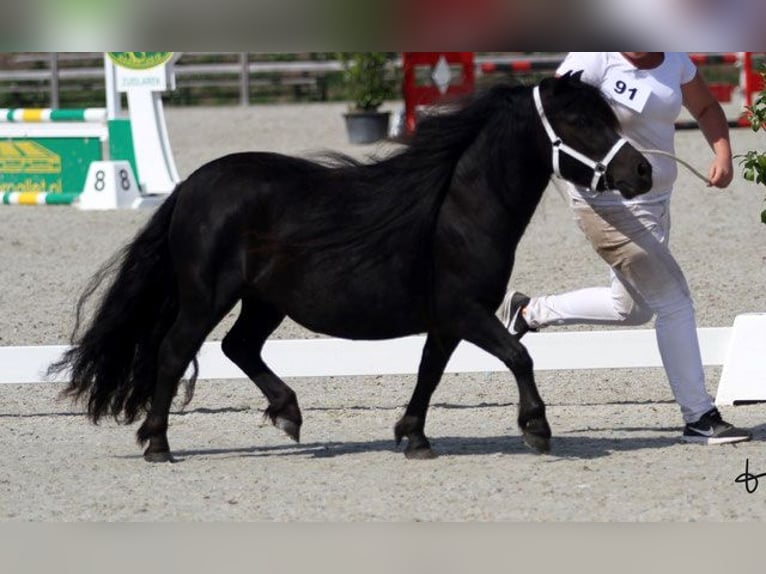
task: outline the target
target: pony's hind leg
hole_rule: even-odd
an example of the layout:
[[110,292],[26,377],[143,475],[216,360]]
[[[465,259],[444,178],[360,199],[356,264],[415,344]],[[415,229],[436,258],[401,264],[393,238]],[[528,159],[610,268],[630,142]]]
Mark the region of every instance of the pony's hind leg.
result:
[[394,430],[397,446],[405,436],[408,442],[405,451],[406,458],[427,459],[435,457],[424,431],[427,410],[432,396],[442,376],[447,364],[459,341],[457,338],[428,334],[423,351],[416,386],[411,399],[403,416],[397,423]]
[[235,363],[258,387],[267,399],[269,404],[265,412],[275,426],[283,431],[295,441],[299,441],[302,417],[295,392],[268,368],[261,355],[264,342],[286,316],[274,307],[251,297],[245,297],[242,301],[241,313],[232,328],[222,341],[222,349],[225,355]]
[[150,409],[137,434],[139,444],[148,444],[143,457],[150,462],[163,462],[172,461],[167,435],[170,408],[181,378],[199,350],[208,334],[233,306],[241,294],[239,280],[236,274],[220,276],[214,286],[201,281],[195,267],[178,280],[178,285],[183,287],[175,320],[165,335],[159,347],[156,380]]
[[160,345],[156,383],[149,413],[137,433],[138,442],[142,445],[149,442],[143,457],[149,462],[169,462],[173,460],[167,438],[169,412],[181,378],[201,346],[206,336],[222,315],[213,320],[206,314],[190,306],[182,308],[173,324]]

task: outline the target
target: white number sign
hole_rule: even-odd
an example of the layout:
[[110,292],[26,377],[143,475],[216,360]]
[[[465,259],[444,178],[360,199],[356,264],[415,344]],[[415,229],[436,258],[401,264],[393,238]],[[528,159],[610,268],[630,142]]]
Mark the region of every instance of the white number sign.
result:
[[637,79],[626,76],[622,76],[614,78],[609,78],[606,88],[609,95],[613,100],[637,112],[642,112],[651,94],[651,90],[649,86]]

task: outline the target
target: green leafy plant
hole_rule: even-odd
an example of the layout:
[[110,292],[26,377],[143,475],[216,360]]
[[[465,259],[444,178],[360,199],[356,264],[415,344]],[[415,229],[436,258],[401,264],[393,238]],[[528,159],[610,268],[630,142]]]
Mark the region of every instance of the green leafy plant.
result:
[[[736,156],[741,159],[740,164],[743,170],[743,177],[747,180],[757,184],[761,184],[766,185],[766,153],[752,150],[745,154]],[[760,93],[751,106],[747,106],[746,109],[752,130],[755,132],[766,128],[766,89]],[[766,210],[761,211],[761,221],[766,225]],[[766,69],[760,73],[766,82]]]
[[343,78],[347,88],[349,97],[352,101],[352,111],[376,111],[384,101],[393,96],[393,82],[389,74],[389,63],[396,53],[384,52],[343,52],[338,56],[343,68]]

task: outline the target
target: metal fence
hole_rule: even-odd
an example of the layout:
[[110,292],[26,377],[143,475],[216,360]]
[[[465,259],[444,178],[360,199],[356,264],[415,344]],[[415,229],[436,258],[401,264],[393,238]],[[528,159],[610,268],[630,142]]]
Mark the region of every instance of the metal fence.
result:
[[[175,67],[177,89],[173,97],[180,103],[188,103],[206,93],[211,97],[219,97],[232,102],[237,101],[242,105],[248,105],[260,96],[299,99],[328,100],[332,76],[339,77],[342,65],[329,54],[298,54],[278,56],[265,54],[241,52],[223,52],[213,53],[183,52]],[[74,97],[98,99],[104,89],[103,52],[25,52],[21,53],[5,53],[0,56],[0,100],[5,100],[5,107],[33,106],[57,108]],[[88,103],[79,101],[80,106]]]

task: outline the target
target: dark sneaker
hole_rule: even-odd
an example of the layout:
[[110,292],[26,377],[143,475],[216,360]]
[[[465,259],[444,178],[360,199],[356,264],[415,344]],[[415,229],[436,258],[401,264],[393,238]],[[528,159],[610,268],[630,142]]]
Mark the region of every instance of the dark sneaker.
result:
[[697,422],[686,424],[683,434],[683,441],[691,443],[698,443],[708,445],[741,442],[751,440],[752,436],[751,432],[747,430],[737,428],[723,420],[717,408],[713,408],[702,416]]
[[515,292],[507,292],[498,312],[498,317],[509,332],[513,335],[520,339],[525,334],[529,331],[538,331],[530,327],[523,316],[522,311],[530,302],[530,297],[522,293],[513,291]]

